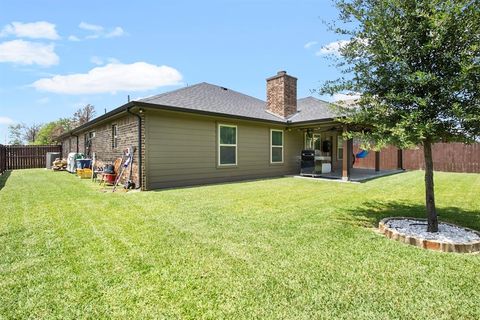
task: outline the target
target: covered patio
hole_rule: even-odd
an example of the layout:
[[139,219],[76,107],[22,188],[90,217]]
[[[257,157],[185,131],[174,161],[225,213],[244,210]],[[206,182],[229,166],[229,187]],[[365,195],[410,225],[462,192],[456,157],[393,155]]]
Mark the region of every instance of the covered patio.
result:
[[[334,179],[346,181],[359,182],[393,174],[403,172],[403,152],[399,148],[396,153],[396,158],[390,158],[388,165],[381,164],[381,151],[372,151],[369,157],[370,160],[366,168],[356,156],[359,156],[358,147],[354,151],[354,143],[353,139],[344,139],[343,134],[351,128],[332,119],[328,119],[327,121],[299,124],[298,129],[304,132],[304,149],[314,151],[314,168],[312,174],[302,174],[300,175],[315,178]],[[358,167],[354,167],[355,162]]]

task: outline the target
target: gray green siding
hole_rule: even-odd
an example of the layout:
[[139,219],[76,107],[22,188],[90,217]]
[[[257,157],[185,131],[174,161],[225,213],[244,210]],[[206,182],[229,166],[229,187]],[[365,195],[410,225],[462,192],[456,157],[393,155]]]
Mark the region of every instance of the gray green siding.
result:
[[[284,130],[284,164],[270,164],[270,129],[286,129],[282,126],[237,120],[194,115],[188,115],[165,111],[149,111],[146,117],[146,181],[148,189],[195,185],[284,175],[298,173],[300,165],[299,157],[303,144],[303,133],[296,129]],[[217,123],[236,125],[238,137],[237,146],[238,158],[237,167],[218,167]]]

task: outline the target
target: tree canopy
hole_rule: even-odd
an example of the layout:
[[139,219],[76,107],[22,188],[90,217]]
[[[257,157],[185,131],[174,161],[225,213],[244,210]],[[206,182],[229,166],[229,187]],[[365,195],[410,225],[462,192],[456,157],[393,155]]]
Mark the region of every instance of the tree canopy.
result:
[[61,118],[61,119],[44,124],[40,129],[37,136],[37,141],[36,139],[35,144],[40,145],[46,145],[59,143],[58,138],[64,133],[72,129],[73,123],[72,119],[66,118]]
[[342,60],[338,64],[345,74],[344,78],[326,82],[323,93],[353,92],[362,94],[358,109],[343,108],[342,112],[348,115],[347,123],[363,124],[373,130],[361,132],[366,141],[374,141],[378,144],[390,143],[403,147],[421,144],[426,140],[435,141],[473,141],[480,136],[480,1],[470,0],[418,0],[414,1],[394,0],[364,0],[346,1],[336,1],[341,20],[348,26],[334,27],[335,32],[350,37],[350,42],[341,49]]
[[13,124],[9,126],[9,144],[19,145],[25,143],[39,145],[46,145],[59,143],[58,138],[60,136],[64,133],[89,121],[92,120],[95,115],[95,106],[88,104],[77,110],[71,118],[61,118],[57,120],[46,123],[42,125],[38,124],[27,125],[22,123]]
[[401,148],[423,145],[425,161],[426,203],[429,220],[428,231],[438,231],[434,197],[432,143],[454,141],[473,142],[480,136],[480,0],[335,0],[336,5],[340,12],[341,26],[332,25],[332,29],[340,35],[349,37],[348,43],[340,48],[341,57],[337,62],[345,77],[327,82],[322,89],[322,93],[354,92],[361,95],[357,107],[339,106],[344,117],[339,119],[351,129],[348,135],[361,137],[366,146],[373,144],[378,148],[387,144],[392,144]]
[[77,110],[74,114],[72,120],[74,124],[74,126],[79,126],[84,124],[88,122],[93,119],[96,113],[94,105],[88,104],[83,107]]

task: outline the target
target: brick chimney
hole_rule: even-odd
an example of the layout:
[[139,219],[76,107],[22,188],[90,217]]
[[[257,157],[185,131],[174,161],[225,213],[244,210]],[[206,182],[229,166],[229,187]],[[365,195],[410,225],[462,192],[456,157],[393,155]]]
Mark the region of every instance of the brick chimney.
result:
[[266,79],[267,83],[267,111],[285,118],[289,117],[297,112],[297,78],[287,75],[286,71],[280,71],[274,76]]

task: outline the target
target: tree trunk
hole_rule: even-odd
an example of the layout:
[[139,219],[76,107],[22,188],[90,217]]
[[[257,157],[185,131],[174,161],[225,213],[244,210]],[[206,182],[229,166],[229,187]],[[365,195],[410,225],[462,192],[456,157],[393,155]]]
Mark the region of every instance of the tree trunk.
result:
[[438,221],[435,204],[434,191],[433,167],[432,150],[432,146],[431,141],[427,140],[423,143],[424,150],[425,170],[425,187],[426,203],[426,207],[428,222],[428,232],[438,232]]

